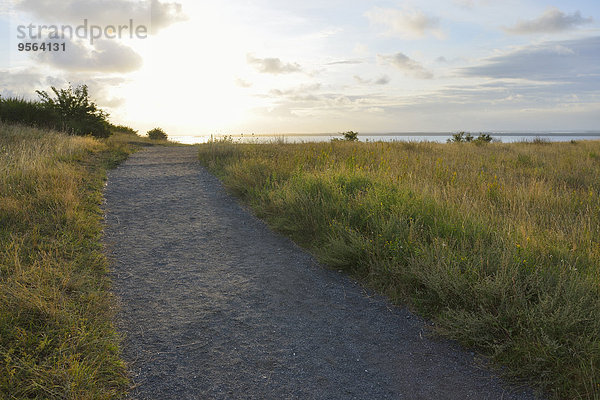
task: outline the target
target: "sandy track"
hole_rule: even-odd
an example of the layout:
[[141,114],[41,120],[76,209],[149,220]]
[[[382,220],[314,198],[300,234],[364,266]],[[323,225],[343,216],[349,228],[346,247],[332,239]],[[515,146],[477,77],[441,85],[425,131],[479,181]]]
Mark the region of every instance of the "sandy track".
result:
[[473,355],[452,343],[428,338],[424,322],[406,310],[390,306],[384,299],[374,296],[343,275],[319,266],[312,257],[285,238],[272,232],[226,193],[217,179],[198,165],[194,147],[154,147],[135,154],[110,174],[106,192],[106,245],[113,262],[113,289],[122,304],[117,327],[125,334],[124,353],[136,385],[131,397],[144,399],[534,399],[529,391],[511,389],[489,372],[476,367]]

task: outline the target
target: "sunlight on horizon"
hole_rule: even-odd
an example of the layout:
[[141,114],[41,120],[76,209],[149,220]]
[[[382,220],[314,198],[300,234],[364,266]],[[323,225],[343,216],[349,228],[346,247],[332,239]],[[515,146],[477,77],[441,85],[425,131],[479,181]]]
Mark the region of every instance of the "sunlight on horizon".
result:
[[[151,36],[139,52],[144,59],[144,65],[141,70],[132,74],[132,81],[124,86],[122,90],[127,93],[128,103],[123,113],[133,120],[148,121],[149,125],[159,125],[165,121],[178,127],[192,126],[202,119],[203,131],[211,131],[220,129],[225,121],[232,127],[243,122],[247,108],[259,105],[256,101],[244,95],[240,88],[236,87],[233,77],[244,60],[243,44],[240,40],[240,33],[230,29],[223,29],[223,24],[218,17],[217,10],[205,8],[198,4],[191,10],[187,10],[190,20],[174,26],[160,35]],[[205,54],[211,54],[211,58],[204,57]],[[215,54],[219,56],[218,60],[213,59]]]
[[[438,0],[397,2],[348,0],[323,3],[316,0],[278,2],[259,0],[252,3],[236,0],[226,2],[185,0],[180,2],[135,2],[140,5],[153,3],[157,32],[146,39],[101,40],[93,45],[77,42],[64,54],[15,53],[0,83],[0,94],[32,97],[37,89],[48,90],[50,85],[65,87],[68,82],[89,84],[92,97],[110,113],[114,122],[130,125],[142,132],[159,125],[173,135],[188,135],[301,132],[306,133],[354,131],[369,132],[511,131],[596,130],[600,121],[600,4],[590,0],[578,0],[556,6],[531,0],[523,2],[446,1]],[[33,0],[26,10],[13,1],[10,30],[18,23],[43,23],[56,8],[54,20],[75,24],[86,18],[97,17],[106,25],[130,18],[131,0],[115,0],[115,9],[108,10],[95,3],[82,4],[73,0],[51,6],[40,0]]]

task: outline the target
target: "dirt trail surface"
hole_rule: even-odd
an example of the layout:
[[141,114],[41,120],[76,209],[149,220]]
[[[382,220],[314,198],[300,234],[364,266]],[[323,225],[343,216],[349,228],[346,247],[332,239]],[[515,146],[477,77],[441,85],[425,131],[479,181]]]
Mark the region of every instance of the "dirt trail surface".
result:
[[530,391],[509,387],[491,373],[476,366],[473,355],[450,342],[431,339],[422,320],[404,309],[394,307],[380,297],[371,294],[342,274],[322,267],[308,254],[287,239],[273,232],[226,193],[218,180],[199,165],[195,147],[154,147],[135,154],[110,174],[106,190],[106,244],[113,263],[113,289],[122,304],[117,327],[125,334],[124,353],[136,386],[130,397],[141,399],[535,399]]

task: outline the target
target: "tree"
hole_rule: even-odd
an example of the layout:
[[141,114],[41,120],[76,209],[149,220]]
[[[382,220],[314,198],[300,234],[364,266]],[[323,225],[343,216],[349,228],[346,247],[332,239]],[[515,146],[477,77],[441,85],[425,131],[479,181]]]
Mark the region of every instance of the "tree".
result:
[[149,138],[153,140],[167,140],[168,137],[166,133],[160,128],[155,128],[147,132]]
[[86,135],[90,134],[96,137],[108,137],[111,133],[109,129],[108,114],[102,110],[98,108],[94,102],[90,100],[87,85],[80,85],[74,88],[70,83],[67,89],[57,89],[53,86],[51,87],[54,97],[52,97],[45,91],[36,91],[43,106],[47,109],[54,111],[58,115],[61,125],[60,129],[76,135]]

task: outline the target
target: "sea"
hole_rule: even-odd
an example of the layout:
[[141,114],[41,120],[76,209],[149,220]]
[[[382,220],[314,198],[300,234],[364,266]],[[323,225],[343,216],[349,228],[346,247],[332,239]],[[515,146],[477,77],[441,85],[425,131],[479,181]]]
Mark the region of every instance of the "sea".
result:
[[[220,140],[225,139],[240,143],[267,143],[271,142],[284,143],[327,142],[335,138],[342,139],[342,133],[313,133],[309,134],[289,133],[287,134],[243,134],[221,135],[185,135],[169,136],[170,140],[186,144],[194,144],[205,143],[212,140]],[[506,143],[515,142],[523,142],[539,140],[554,142],[590,140],[600,140],[600,131],[588,131],[584,132],[485,132],[491,135],[494,141]],[[454,132],[410,132],[408,133],[359,133],[358,137],[359,141],[368,142],[382,141],[387,142],[399,141],[408,142],[432,142],[445,143],[450,138]],[[475,138],[478,133],[471,133]]]

